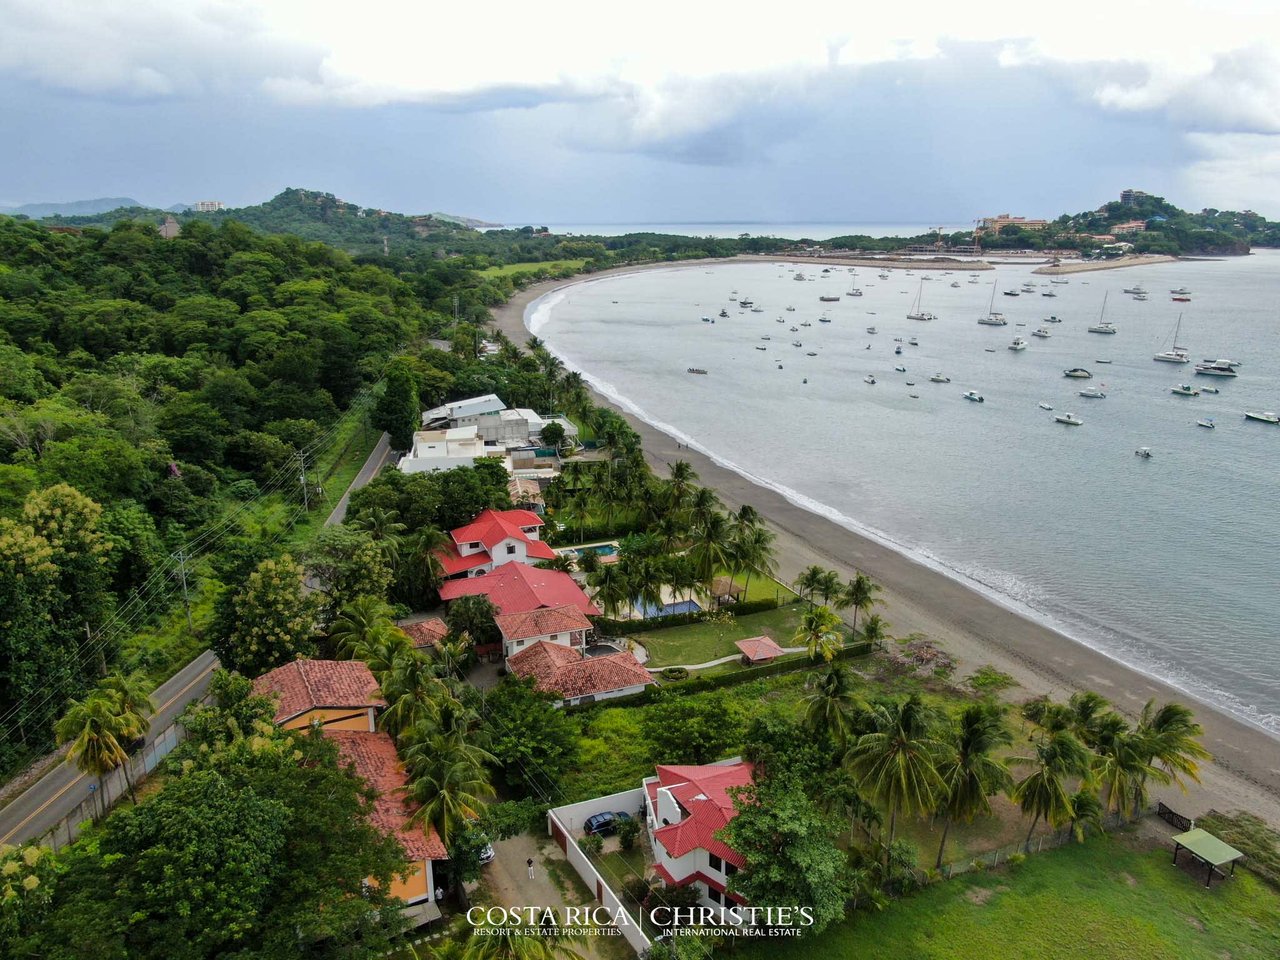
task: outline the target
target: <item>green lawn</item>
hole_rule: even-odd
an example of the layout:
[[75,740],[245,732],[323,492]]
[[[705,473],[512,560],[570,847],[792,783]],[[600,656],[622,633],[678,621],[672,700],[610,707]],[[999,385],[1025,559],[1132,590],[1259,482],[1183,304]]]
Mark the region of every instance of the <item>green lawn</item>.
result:
[[581,269],[586,262],[583,258],[566,260],[531,262],[517,263],[490,267],[480,272],[482,276],[502,276],[541,269],[553,271],[565,268],[571,268],[576,271]]
[[651,658],[650,665],[684,665],[701,663],[738,652],[734,645],[737,640],[763,635],[769,636],[782,647],[794,646],[793,639],[805,608],[803,604],[792,604],[774,610],[735,619],[732,623],[698,623],[635,634],[634,638],[649,650]]
[[1244,871],[1208,890],[1191,874],[1171,865],[1169,849],[1145,849],[1141,842],[1126,833],[1033,856],[1011,869],[970,875],[932,886],[877,913],[862,913],[826,930],[819,938],[745,943],[736,955],[744,960],[819,960],[823,958],[873,957],[877,960],[1076,960],[1107,957],[1119,960],[1271,960],[1280,955],[1280,894]]

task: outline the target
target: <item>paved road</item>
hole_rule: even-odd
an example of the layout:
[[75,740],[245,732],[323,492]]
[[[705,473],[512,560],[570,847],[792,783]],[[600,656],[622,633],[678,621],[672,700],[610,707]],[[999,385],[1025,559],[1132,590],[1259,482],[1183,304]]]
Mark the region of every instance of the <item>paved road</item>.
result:
[[[96,784],[96,778],[86,777],[70,764],[59,763],[0,811],[0,843],[18,844],[44,835],[71,813],[89,796],[89,787]],[[205,651],[154,692],[152,698],[155,706],[148,743],[169,728],[188,704],[204,696],[218,662],[212,651]],[[326,521],[326,525],[340,523],[345,515],[350,493],[370,482],[384,465],[390,454],[387,436],[384,432],[363,466]],[[109,795],[116,796],[120,792],[109,785]]]

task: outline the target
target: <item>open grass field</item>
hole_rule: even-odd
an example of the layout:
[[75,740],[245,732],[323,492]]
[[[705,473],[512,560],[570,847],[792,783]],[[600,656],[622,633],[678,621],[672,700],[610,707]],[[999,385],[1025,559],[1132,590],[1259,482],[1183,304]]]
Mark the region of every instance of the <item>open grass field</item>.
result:
[[805,608],[804,604],[791,604],[777,609],[734,619],[732,623],[698,623],[635,634],[633,638],[649,649],[652,666],[697,664],[739,652],[734,645],[736,641],[750,637],[768,635],[783,648],[791,646]]
[[887,960],[1076,960],[1107,957],[1128,960],[1272,960],[1280,955],[1280,894],[1244,871],[1207,891],[1197,876],[1171,864],[1171,852],[1127,833],[1105,837],[1034,856],[1011,868],[974,874],[932,886],[877,913],[861,913],[815,938],[748,943],[734,953],[740,960],[819,960],[859,956]]
[[579,271],[586,262],[581,259],[551,261],[528,262],[489,267],[481,272],[481,276],[504,276],[541,269],[552,271],[568,268]]

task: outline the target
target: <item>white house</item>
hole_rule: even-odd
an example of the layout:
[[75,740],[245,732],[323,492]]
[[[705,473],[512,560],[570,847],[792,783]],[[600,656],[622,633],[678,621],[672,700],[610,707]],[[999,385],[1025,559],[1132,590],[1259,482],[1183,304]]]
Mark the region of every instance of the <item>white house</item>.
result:
[[722,910],[744,901],[727,892],[727,882],[744,864],[743,857],[714,835],[737,815],[729,789],[752,783],[753,764],[735,758],[714,764],[690,766],[658,765],[655,776],[644,780],[646,824],[655,858],[655,870],[667,886],[695,885],[701,895],[700,902],[705,906]]
[[488,394],[472,398],[451,402],[426,411],[422,415],[422,425],[427,426],[438,423],[446,422],[453,426],[462,426],[475,425],[471,418],[490,413],[495,413],[505,409],[505,404],[496,394]]
[[436,553],[446,579],[480,576],[506,563],[514,562],[530,564],[556,557],[554,550],[540,540],[540,531],[543,521],[536,513],[524,510],[499,511],[486,508],[472,522],[449,532],[453,543]]
[[505,447],[487,445],[479,435],[476,426],[419,431],[414,433],[412,450],[399,462],[399,469],[406,473],[428,472],[474,466],[476,459],[491,456],[505,457]]
[[495,622],[503,637],[503,656],[508,658],[520,650],[542,641],[582,651],[585,646],[593,628],[591,622],[581,610],[572,604],[551,608],[540,608],[523,612],[496,615]]
[[559,416],[543,417],[530,408],[508,408],[496,394],[490,394],[441,405],[422,414],[423,427],[477,427],[480,436],[486,443],[503,446],[521,446],[540,436],[542,430],[548,423],[556,422],[563,428],[567,437],[576,438],[578,434],[576,426],[566,418]]

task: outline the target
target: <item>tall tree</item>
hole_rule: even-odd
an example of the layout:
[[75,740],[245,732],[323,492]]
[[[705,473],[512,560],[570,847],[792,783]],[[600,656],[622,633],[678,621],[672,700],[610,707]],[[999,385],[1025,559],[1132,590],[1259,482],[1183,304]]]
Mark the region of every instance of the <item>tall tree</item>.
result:
[[794,637],[795,642],[806,646],[811,659],[816,659],[820,656],[829,663],[843,646],[843,638],[841,633],[842,623],[839,617],[827,606],[817,606],[805,611],[802,615],[800,624]]
[[403,360],[390,363],[386,373],[384,389],[376,404],[371,418],[374,426],[388,433],[391,448],[395,450],[409,450],[413,444],[413,433],[421,428],[420,417],[421,410],[414,373]]
[[837,747],[843,749],[847,744],[853,730],[853,714],[862,708],[862,703],[856,692],[851,672],[843,664],[833,664],[814,680],[814,692],[806,697],[807,705],[805,717],[806,727],[815,735],[829,737]]
[[401,736],[405,766],[409,779],[406,797],[420,806],[413,816],[413,821],[431,824],[447,848],[452,837],[469,821],[479,818],[484,801],[495,793],[485,773],[485,764],[496,762],[496,758],[483,749],[467,743],[460,737],[443,734],[420,725],[408,729]]
[[935,869],[941,869],[950,825],[956,820],[971,821],[975,816],[991,814],[989,796],[1008,789],[1013,783],[1006,764],[994,753],[1012,743],[1012,736],[1006,726],[1003,707],[985,703],[968,705],[945,727],[941,739],[944,745],[936,765],[941,787],[937,797],[939,813],[944,817],[944,827],[935,864]]
[[234,620],[227,635],[214,638],[213,646],[223,666],[253,677],[291,660],[312,655],[315,649],[313,637],[316,618],[316,605],[303,592],[303,569],[286,553],[279,558],[261,561],[233,596]]
[[1088,751],[1073,734],[1064,730],[1051,733],[1035,745],[1035,752],[1031,756],[1015,758],[1010,762],[1032,765],[1030,771],[1016,783],[1011,793],[1011,798],[1025,814],[1032,814],[1032,819],[1024,843],[1029,851],[1031,837],[1038,822],[1043,819],[1056,828],[1069,820],[1072,812],[1071,797],[1068,782],[1074,779],[1086,777],[1090,771],[1090,759]]
[[871,578],[860,572],[856,572],[854,577],[848,581],[838,596],[837,606],[841,608],[851,608],[853,612],[853,627],[855,635],[857,631],[857,619],[860,612],[869,613],[874,604],[881,602],[875,597],[881,588]]
[[127,763],[128,757],[123,744],[129,740],[129,731],[121,717],[118,700],[101,691],[94,691],[81,700],[70,700],[66,711],[54,727],[58,744],[69,744],[66,762],[73,763],[85,774],[96,778],[101,812],[105,812],[105,777],[115,769]]

